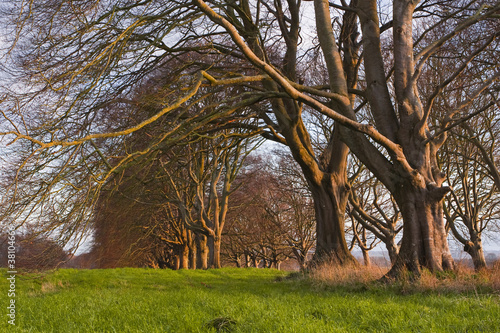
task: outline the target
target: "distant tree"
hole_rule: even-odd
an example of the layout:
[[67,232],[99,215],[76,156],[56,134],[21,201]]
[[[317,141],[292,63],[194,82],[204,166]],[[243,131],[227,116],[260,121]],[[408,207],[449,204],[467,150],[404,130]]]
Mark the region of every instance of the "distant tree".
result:
[[[28,232],[28,233],[17,235],[15,243],[15,268],[32,269],[40,269],[38,270],[51,269],[61,267],[64,263],[70,259],[69,254],[57,241],[55,241],[44,235]],[[8,239],[6,235],[0,235],[0,267],[7,267]]]
[[[476,269],[485,267],[482,239],[489,225],[499,215],[496,207],[500,182],[500,174],[497,169],[499,152],[498,143],[499,134],[497,113],[499,96],[498,83],[493,84],[474,100],[470,100],[464,107],[469,115],[454,120],[447,115],[453,114],[455,103],[466,95],[474,94],[471,90],[471,82],[484,80],[487,75],[499,67],[490,66],[498,61],[498,34],[481,36],[481,42],[471,42],[486,29],[499,29],[498,20],[488,20],[460,34],[428,60],[428,67],[440,70],[424,70],[419,86],[422,95],[432,102],[435,111],[430,121],[436,127],[440,128],[435,135],[446,132],[448,137],[438,155],[438,164],[446,176],[446,182],[453,190],[446,196],[444,215],[447,222],[446,230],[451,230],[454,237],[464,246],[464,250],[471,255]],[[464,51],[473,52],[459,65],[449,62],[449,60],[463,57]],[[436,34],[430,33],[423,40],[431,40],[437,38]]]
[[[245,120],[249,116],[242,116],[238,110],[213,113],[218,101],[217,94],[237,94],[219,89],[211,92],[212,98],[192,105],[192,109],[183,109],[172,111],[161,119],[145,126],[142,131],[134,131],[114,145],[116,159],[106,163],[112,174],[107,176],[104,189],[100,191],[99,204],[95,208],[94,224],[96,232],[95,253],[106,267],[106,260],[113,264],[179,268],[206,268],[214,261],[221,265],[216,250],[219,246],[226,206],[228,190],[241,162],[251,149],[245,141],[260,132],[248,122],[249,131],[245,132],[231,126],[231,122]],[[139,86],[123,106],[113,104],[109,106],[112,115],[118,111],[127,115],[131,123],[123,122],[124,127],[145,121],[163,109],[165,99],[174,98],[170,80],[185,64],[199,59],[196,55],[186,54],[175,61],[177,68],[160,68]],[[114,251],[109,246],[119,246],[120,261],[111,254],[102,251]],[[192,122],[183,120],[194,112],[199,120]],[[176,139],[168,138],[173,132]]]
[[352,191],[349,199],[348,212],[352,222],[352,228],[353,242],[358,244],[365,258],[368,256],[368,251],[374,247],[376,241],[372,240],[370,245],[367,243],[366,230],[384,243],[389,255],[392,264],[395,262],[399,251],[399,248],[397,236],[403,228],[401,218],[401,214],[396,201],[383,185],[361,165],[353,162],[351,181]]
[[[95,211],[93,222],[93,243],[92,254],[97,266],[101,268],[127,267],[142,267],[148,265],[162,265],[157,261],[153,261],[148,258],[152,254],[151,247],[155,246],[158,242],[154,235],[148,233],[147,227],[155,212],[159,209],[158,204],[152,201],[148,202],[144,194],[145,189],[136,182],[129,181],[127,182],[121,181],[119,186],[115,190],[111,188],[102,195]],[[162,242],[163,246],[168,246]]]
[[[176,171],[167,165],[164,169],[166,187],[164,192],[165,200],[178,207],[179,217],[187,229],[208,240],[208,251],[202,251],[210,254],[210,262],[216,269],[221,267],[220,253],[221,249],[221,242],[227,214],[229,207],[229,198],[234,190],[232,186],[245,159],[252,150],[248,148],[248,142],[236,132],[232,133],[227,131],[219,138],[208,141],[202,139],[187,146],[182,164],[175,164],[179,167]],[[202,268],[207,268],[206,256],[203,257]]]
[[500,216],[500,210],[498,205],[500,201],[500,193],[496,181],[498,170],[496,166],[498,162],[499,150],[498,141],[500,137],[498,118],[497,114],[491,110],[468,122],[452,130],[450,138],[445,147],[445,152],[442,156],[447,172],[447,180],[454,190],[446,197],[445,214],[449,228],[456,239],[464,246],[464,250],[471,256],[475,269],[479,270],[486,267],[486,262],[482,242],[483,237]]
[[280,216],[282,233],[286,236],[286,242],[290,248],[291,256],[296,259],[299,265],[302,270],[306,269],[307,263],[310,258],[310,253],[316,245],[316,226],[314,206],[314,202],[306,180],[297,165],[289,154],[283,154],[275,153],[278,157],[272,170],[274,177],[273,186],[275,188],[270,191],[270,198],[275,198],[282,207]]
[[296,165],[289,155],[278,154],[278,158],[263,156],[253,160],[238,179],[241,185],[232,198],[232,204],[234,208],[229,211],[228,219],[229,223],[225,246],[226,256],[240,266],[249,263],[255,265],[255,261],[261,261],[277,268],[280,262],[290,257],[296,259],[301,269],[305,269],[309,255],[315,244],[315,227],[313,203],[305,181]]

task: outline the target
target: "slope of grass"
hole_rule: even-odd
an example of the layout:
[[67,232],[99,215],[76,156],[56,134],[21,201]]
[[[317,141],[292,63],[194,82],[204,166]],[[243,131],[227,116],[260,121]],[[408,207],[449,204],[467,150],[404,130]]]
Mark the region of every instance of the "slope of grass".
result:
[[[240,269],[228,269],[201,271],[180,271],[141,269],[115,269],[111,270],[59,270],[54,272],[17,274],[16,296],[17,324],[14,329],[7,323],[6,314],[0,324],[0,332],[229,332],[478,332],[497,332],[500,325],[500,303],[498,293],[402,293],[399,289],[375,285],[361,288],[325,287],[303,278],[287,278],[286,273],[274,270]],[[4,277],[0,283],[2,310],[7,308],[7,281]]]

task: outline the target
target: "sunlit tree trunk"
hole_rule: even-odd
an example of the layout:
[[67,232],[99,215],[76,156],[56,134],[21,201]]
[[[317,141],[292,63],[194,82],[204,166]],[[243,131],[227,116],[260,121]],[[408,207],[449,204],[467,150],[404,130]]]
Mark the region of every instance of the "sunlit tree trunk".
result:
[[207,269],[208,267],[208,262],[209,250],[207,244],[207,238],[205,235],[199,234],[197,238],[198,242],[199,253],[198,258],[199,261],[198,266],[202,269]]
[[181,266],[181,262],[180,255],[178,254],[176,254],[174,258],[174,270],[179,270]]
[[180,269],[189,269],[189,248],[187,244],[183,244],[181,247],[180,252]]
[[212,265],[215,268],[221,268],[221,261],[220,257],[221,247],[221,240],[220,236],[215,236],[214,238],[213,245],[214,243]]

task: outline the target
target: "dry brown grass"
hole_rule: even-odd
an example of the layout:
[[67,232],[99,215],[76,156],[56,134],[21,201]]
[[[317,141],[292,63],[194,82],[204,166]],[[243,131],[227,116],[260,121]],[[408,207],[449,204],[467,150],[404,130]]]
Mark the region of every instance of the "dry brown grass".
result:
[[332,286],[354,286],[367,285],[381,278],[389,269],[376,266],[352,266],[342,267],[332,263],[326,262],[312,268],[309,275],[313,282],[319,285]]
[[[404,293],[425,292],[480,293],[500,293],[500,260],[494,265],[487,269],[477,272],[465,266],[458,266],[454,271],[434,274],[428,271],[423,271],[419,279],[404,278],[389,284],[387,286],[396,288]],[[309,276],[313,283],[321,287],[345,287],[359,289],[365,289],[379,284],[378,280],[388,271],[388,267],[369,266],[371,267],[359,266],[341,267],[330,263],[326,263],[311,269]]]
[[67,283],[64,283],[60,280],[56,282],[58,283],[48,282],[42,282],[41,287],[41,289],[40,289],[42,293],[51,293],[56,291],[67,286]]

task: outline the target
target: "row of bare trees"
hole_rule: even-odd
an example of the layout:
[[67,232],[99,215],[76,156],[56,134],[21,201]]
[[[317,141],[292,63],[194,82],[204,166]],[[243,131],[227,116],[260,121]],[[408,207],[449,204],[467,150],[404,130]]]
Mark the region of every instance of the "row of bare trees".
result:
[[[478,231],[483,231],[488,221],[496,220],[495,209],[481,203],[495,197],[498,180],[496,146],[490,136],[493,129],[482,128],[483,122],[498,109],[498,41],[500,2],[493,0],[394,0],[386,3],[373,0],[330,1],[324,0],[157,1],[28,1],[12,1],[1,5],[4,38],[0,134],[2,142],[2,217],[19,228],[32,224],[76,245],[99,218],[101,204],[118,192],[126,192],[133,205],[113,199],[116,210],[136,215],[137,227],[169,240],[169,252],[183,248],[179,265],[186,266],[186,253],[194,259],[194,246],[186,251],[185,243],[198,243],[197,253],[204,253],[204,237],[216,264],[228,210],[225,194],[230,192],[239,164],[223,156],[227,150],[245,146],[244,155],[256,145],[235,143],[236,138],[262,137],[285,145],[298,166],[314,207],[316,238],[314,260],[334,260],[341,265],[356,263],[346,238],[346,217],[351,219],[353,236],[366,252],[372,246],[365,235],[367,229],[386,243],[394,263],[387,277],[398,278],[405,269],[418,276],[423,268],[436,272],[454,268],[447,237],[449,229],[473,253],[480,253]],[[179,229],[173,238],[161,236],[150,215],[178,221]],[[282,219],[281,203],[268,200],[266,227]],[[475,147],[477,155],[454,154],[463,147],[462,140]],[[353,154],[360,171],[349,172],[349,155]],[[273,258],[273,248],[255,249]],[[320,142],[315,142],[318,133],[323,133]]]
[[[315,226],[313,202],[304,180],[290,156],[282,155],[278,158],[273,158],[268,154],[255,159],[250,167],[240,177],[241,185],[231,199],[231,208],[228,216],[229,220],[228,229],[224,238],[224,247],[227,260],[239,267],[250,266],[259,267],[259,263],[263,261],[263,266],[279,268],[282,261],[292,258],[296,261],[301,269],[305,269],[307,262],[310,258],[310,251],[315,247]],[[266,162],[262,158],[271,159]]]
[[56,241],[48,238],[35,232],[27,232],[22,234],[16,233],[9,234],[0,233],[0,267],[6,267],[9,271],[13,271],[21,269],[51,269],[59,267],[63,267],[66,262],[71,258],[70,254],[64,250],[62,245]]
[[139,173],[121,175],[116,183],[100,201],[94,223],[94,247],[91,254],[99,267],[142,266],[195,269],[220,268],[223,260],[236,266],[273,267],[279,268],[281,262],[290,258],[295,258],[301,268],[305,268],[309,253],[315,243],[315,226],[313,204],[304,182],[290,157],[283,156],[277,160],[266,154],[270,161],[264,161],[263,157],[248,157],[247,142],[238,138],[225,137],[215,140],[199,140],[158,158],[154,166],[142,167]]

